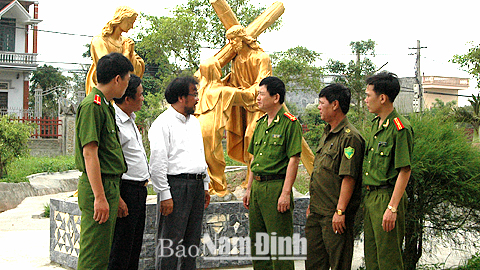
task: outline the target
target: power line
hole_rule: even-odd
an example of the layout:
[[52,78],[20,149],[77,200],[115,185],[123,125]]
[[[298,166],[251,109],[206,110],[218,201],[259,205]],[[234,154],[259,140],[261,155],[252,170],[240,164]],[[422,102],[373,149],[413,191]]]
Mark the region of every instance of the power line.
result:
[[33,28],[33,27],[29,29],[29,28],[15,26],[5,25],[1,25],[4,27],[8,28],[12,28],[24,30],[30,30],[40,32],[44,32],[58,34],[74,36],[78,36],[87,37],[93,38],[95,36],[89,35],[81,34],[62,32],[49,30],[37,29]]
[[[466,97],[471,97],[471,95],[464,95],[460,94],[446,93],[431,91],[424,91],[424,93],[433,94],[449,96]],[[401,92],[414,93],[414,92],[413,88],[407,87],[402,86],[401,89],[409,89],[407,90],[401,90]]]

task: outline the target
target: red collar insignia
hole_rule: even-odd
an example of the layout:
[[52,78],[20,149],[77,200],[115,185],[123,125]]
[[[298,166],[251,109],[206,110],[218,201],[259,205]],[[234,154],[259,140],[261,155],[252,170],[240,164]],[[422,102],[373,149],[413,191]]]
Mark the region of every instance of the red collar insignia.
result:
[[286,112],[283,114],[292,121],[296,121],[297,119],[295,116],[290,113]]
[[95,95],[94,99],[94,103],[98,105],[101,105],[101,98],[98,94],[96,95]]
[[396,118],[393,119],[393,120],[396,126],[397,130],[400,130],[404,128],[404,125],[403,124],[398,117]]

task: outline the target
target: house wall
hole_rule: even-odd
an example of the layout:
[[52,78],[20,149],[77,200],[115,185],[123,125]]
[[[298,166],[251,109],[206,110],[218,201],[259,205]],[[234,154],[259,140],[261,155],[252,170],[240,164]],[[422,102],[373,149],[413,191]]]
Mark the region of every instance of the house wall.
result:
[[[450,90],[430,88],[428,89],[423,88],[427,93],[423,94],[425,95],[425,107],[430,108],[431,108],[434,103],[435,103],[437,98],[441,100],[445,103],[452,102],[450,101],[455,101],[458,106],[458,96],[452,96],[451,94],[457,95],[458,94],[458,90]],[[445,95],[428,93],[428,91],[447,94]]]
[[[23,82],[24,78],[23,71],[18,71],[2,70],[0,73],[0,81],[4,82],[8,82],[10,88],[8,91],[8,108],[23,108]],[[17,74],[19,74],[19,78],[17,80]]]
[[25,51],[25,30],[20,28],[25,28],[25,25],[17,23],[19,22],[17,20],[16,27],[17,27],[15,35],[15,52],[20,53],[24,53]]

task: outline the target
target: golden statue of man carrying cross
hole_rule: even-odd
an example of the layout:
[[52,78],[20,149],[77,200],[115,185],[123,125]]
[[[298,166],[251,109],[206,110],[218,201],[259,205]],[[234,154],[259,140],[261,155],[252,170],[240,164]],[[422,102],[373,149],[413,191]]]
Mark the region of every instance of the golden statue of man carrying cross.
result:
[[[199,81],[198,93],[200,98],[195,113],[200,122],[204,143],[206,159],[211,180],[210,185],[210,194],[222,197],[229,193],[224,172],[225,164],[223,149],[221,142],[226,129],[227,147],[227,154],[233,159],[248,165],[251,160],[251,156],[247,151],[257,120],[264,114],[257,106],[256,99],[259,84],[262,79],[272,75],[272,68],[269,55],[260,48],[256,41],[256,37],[264,31],[277,19],[283,14],[284,10],[283,4],[279,2],[275,3],[246,28],[242,27],[225,0],[209,0],[227,31],[226,36],[229,41],[216,55],[201,63],[199,71],[195,74]],[[310,173],[313,167],[313,155],[305,141],[303,141],[301,158],[304,165]],[[222,79],[221,68],[230,62],[232,60],[231,72]]]

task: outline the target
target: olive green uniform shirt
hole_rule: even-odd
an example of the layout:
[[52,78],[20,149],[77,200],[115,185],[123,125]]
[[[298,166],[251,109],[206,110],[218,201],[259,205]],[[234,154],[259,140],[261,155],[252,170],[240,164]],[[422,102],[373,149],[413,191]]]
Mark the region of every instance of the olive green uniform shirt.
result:
[[332,131],[329,123],[325,128],[324,133],[321,137],[314,161],[314,169],[311,176],[310,189],[310,211],[321,215],[328,216],[333,215],[337,207],[339,197],[344,176],[351,176],[355,181],[355,187],[347,208],[345,212],[355,213],[360,204],[361,196],[362,172],[364,150],[365,148],[365,141],[356,128],[349,122],[346,116]]
[[[86,172],[84,156],[83,155],[83,147],[90,142],[97,142],[98,146],[98,157],[102,174],[119,175],[127,171],[127,167],[117,132],[118,129],[115,122],[115,111],[112,105],[106,99],[104,95],[101,91],[94,87],[89,95],[83,100],[78,108],[76,122],[75,162],[78,169],[82,172]],[[96,94],[100,97],[95,103],[95,98]]]
[[273,121],[268,126],[268,116],[264,115],[258,120],[252,139],[247,151],[255,156],[251,164],[251,171],[257,175],[263,175],[286,174],[287,169],[290,157],[294,156],[301,153],[302,129],[300,124],[296,118],[291,119],[285,115],[286,110],[282,107],[278,112]]
[[406,118],[402,116],[394,109],[387,117],[383,123],[379,126],[380,117],[377,117],[372,120],[372,126],[370,134],[367,141],[364,164],[364,169],[363,184],[375,186],[384,185],[388,184],[394,186],[401,167],[411,166],[413,147],[413,130],[411,124]]

